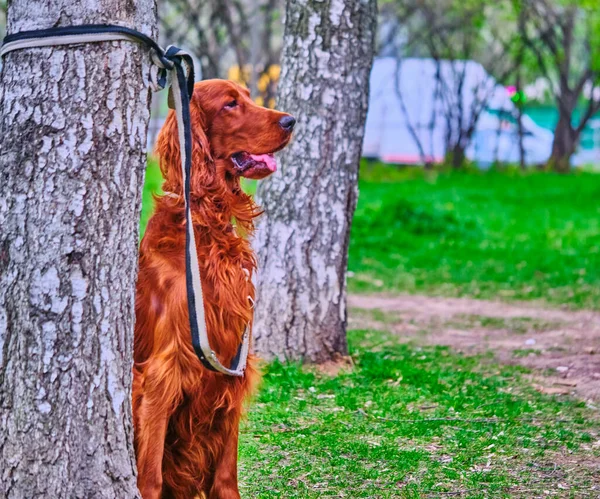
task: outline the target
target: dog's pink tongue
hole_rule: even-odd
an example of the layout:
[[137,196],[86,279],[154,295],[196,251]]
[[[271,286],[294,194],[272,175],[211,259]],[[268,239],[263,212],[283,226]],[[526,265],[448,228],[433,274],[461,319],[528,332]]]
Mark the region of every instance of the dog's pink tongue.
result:
[[269,154],[264,154],[260,155],[250,155],[254,161],[264,163],[266,166],[271,172],[275,172],[277,170],[277,166],[276,161],[273,155]]

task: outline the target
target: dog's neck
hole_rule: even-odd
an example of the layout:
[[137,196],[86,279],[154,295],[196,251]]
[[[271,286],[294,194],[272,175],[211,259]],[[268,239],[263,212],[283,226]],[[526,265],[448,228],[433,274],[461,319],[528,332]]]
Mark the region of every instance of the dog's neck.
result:
[[[213,177],[209,179],[205,178],[203,182],[193,182],[190,197],[194,225],[205,227],[209,234],[215,235],[224,231],[230,232],[232,224],[238,230],[240,235],[251,235],[254,230],[253,219],[260,215],[261,211],[252,198],[242,190],[239,177],[227,174],[219,178]],[[185,204],[183,194],[177,185],[172,185],[167,181],[163,186],[164,192],[163,196],[158,198],[157,210],[166,209],[181,212],[182,216]]]

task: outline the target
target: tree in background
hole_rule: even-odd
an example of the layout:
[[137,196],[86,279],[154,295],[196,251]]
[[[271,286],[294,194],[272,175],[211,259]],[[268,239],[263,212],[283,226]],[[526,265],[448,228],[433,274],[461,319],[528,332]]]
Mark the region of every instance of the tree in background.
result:
[[159,4],[159,14],[162,36],[171,43],[176,43],[192,52],[200,63],[203,79],[214,78],[230,78],[248,86],[254,95],[260,97],[260,104],[273,105],[274,101],[281,45],[281,0],[217,0],[210,2],[199,0],[168,0]]
[[6,25],[6,0],[0,0],[0,39],[3,39],[5,35]]
[[[457,169],[465,164],[466,151],[471,142],[480,118],[494,95],[496,81],[504,82],[515,71],[514,56],[518,40],[513,20],[507,18],[507,14],[514,14],[507,8],[510,4],[488,0],[397,0],[387,3],[384,9],[384,17],[391,18],[390,26],[382,40],[381,53],[394,56],[399,60],[399,71],[404,57],[429,57],[436,64],[434,98],[443,104],[439,107],[434,106],[433,113],[441,113],[445,122],[445,140],[446,162]],[[472,66],[470,61],[479,62],[494,79],[486,77],[479,79],[473,87],[469,87],[469,70]],[[426,152],[407,114],[397,79],[396,90],[413,138],[421,152],[423,161],[427,163]],[[436,119],[433,115],[428,128],[435,127]]]
[[303,358],[315,362],[326,361],[346,352],[346,271],[350,227],[356,203],[358,172],[368,100],[368,86],[373,54],[376,23],[376,0],[334,0],[327,2],[312,0],[288,0],[287,7],[278,108],[295,116],[297,120],[295,139],[281,156],[281,172],[260,184],[257,196],[266,213],[259,225],[256,247],[259,253],[258,294],[253,330],[256,350],[265,357]]
[[[137,498],[131,415],[131,389],[134,301],[138,248],[138,228],[146,155],[146,135],[149,116],[148,51],[128,41],[15,51],[4,56],[0,87],[0,359],[0,496],[7,498],[42,497],[82,497]],[[83,23],[120,23],[155,36],[155,7],[152,0],[137,1],[134,8],[129,0],[71,0],[65,3],[52,0],[11,0],[8,11],[8,33]]]
[[[600,11],[596,2],[588,0],[514,0],[515,8],[523,19],[519,26],[519,35],[535,59],[538,68],[553,90],[559,113],[558,122],[554,131],[554,140],[549,166],[560,172],[569,171],[571,158],[579,143],[582,133],[589,121],[600,109],[600,16]],[[578,109],[582,109],[580,116],[576,117]]]

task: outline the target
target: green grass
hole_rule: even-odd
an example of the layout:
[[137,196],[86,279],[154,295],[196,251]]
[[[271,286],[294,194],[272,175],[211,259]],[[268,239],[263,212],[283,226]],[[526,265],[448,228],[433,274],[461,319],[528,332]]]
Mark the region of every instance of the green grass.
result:
[[522,334],[540,332],[558,328],[562,325],[560,321],[551,321],[527,317],[491,317],[479,315],[463,314],[456,314],[446,325],[462,328],[482,327],[488,329],[503,329],[515,333]]
[[370,167],[363,164],[359,201],[352,230],[349,264],[351,275],[349,286],[353,292],[391,291],[485,298],[540,299],[551,303],[594,308],[600,308],[600,175],[586,172],[563,175],[548,173],[453,172],[427,173],[419,169],[399,169],[376,164]]
[[[484,298],[533,299],[575,307],[600,308],[600,175],[588,172],[559,175],[550,173],[488,172],[462,172],[428,173],[416,168],[403,169],[376,164],[369,166],[364,163],[361,170],[360,195],[352,229],[349,262],[349,289],[354,292],[387,291]],[[157,161],[149,159],[140,228],[143,233],[152,209],[152,192],[160,192],[161,177]],[[246,182],[244,186],[250,193],[256,190],[256,182]]]
[[598,413],[571,399],[546,396],[532,390],[522,378],[524,368],[496,366],[488,357],[464,357],[440,347],[421,348],[399,343],[394,336],[379,332],[353,331],[349,337],[354,368],[333,377],[293,364],[271,364],[267,368],[263,386],[242,429],[240,451],[240,474],[242,498],[320,498],[327,497],[404,498],[445,497],[444,493],[452,493],[462,498],[555,497],[596,497],[600,481],[589,464],[600,458]]
[[154,207],[153,195],[163,193],[161,188],[163,180],[158,161],[150,156],[148,161],[145,178],[145,182],[142,197],[142,207],[140,221],[140,241],[143,236],[148,222],[152,214]]
[[513,350],[513,356],[516,357],[527,357],[532,355],[537,356],[542,354],[541,350],[535,349],[517,349]]

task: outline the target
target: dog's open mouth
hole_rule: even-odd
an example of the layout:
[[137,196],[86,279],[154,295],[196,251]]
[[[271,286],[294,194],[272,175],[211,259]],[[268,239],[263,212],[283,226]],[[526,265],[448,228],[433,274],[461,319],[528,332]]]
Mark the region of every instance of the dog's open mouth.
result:
[[231,156],[231,159],[235,167],[239,174],[247,178],[254,179],[261,179],[271,174],[277,170],[277,163],[273,154],[264,154],[256,155],[245,152],[239,152]]

